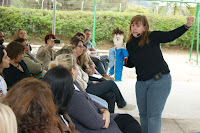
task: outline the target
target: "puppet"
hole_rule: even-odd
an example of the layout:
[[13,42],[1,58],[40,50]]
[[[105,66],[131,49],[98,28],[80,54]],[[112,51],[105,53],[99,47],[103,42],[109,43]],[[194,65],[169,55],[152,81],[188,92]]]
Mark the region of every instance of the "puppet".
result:
[[128,51],[124,48],[124,32],[118,28],[117,28],[115,29],[114,29],[112,34],[114,45],[114,47],[109,50],[109,65],[110,69],[109,71],[109,75],[111,75],[115,74],[115,81],[121,81],[123,68],[123,61],[127,59],[129,54],[128,55]]

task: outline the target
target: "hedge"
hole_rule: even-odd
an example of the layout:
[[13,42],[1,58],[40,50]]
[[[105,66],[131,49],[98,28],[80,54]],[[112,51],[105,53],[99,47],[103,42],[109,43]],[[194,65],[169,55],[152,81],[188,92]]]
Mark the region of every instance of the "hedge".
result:
[[[33,9],[23,9],[7,7],[0,7],[0,21],[1,19],[0,31],[2,31],[6,34],[6,38],[11,39],[15,33],[19,28],[25,29],[27,31],[29,42],[33,39],[42,40],[46,34],[51,32],[52,28],[52,11],[47,10]],[[131,12],[124,12],[120,13],[116,12],[109,12],[101,11],[96,13],[96,33],[95,41],[99,44],[105,41],[112,41],[112,37],[111,35],[113,29],[118,27],[125,31],[126,34],[128,34],[129,29],[130,19],[138,13],[133,11]],[[69,11],[56,11],[56,35],[58,38],[62,36],[68,38],[72,37],[75,32],[82,31],[86,28],[92,29],[93,23],[93,12]],[[186,16],[180,16],[166,15],[162,17],[161,15],[144,13],[148,17],[150,25],[154,30],[161,30],[166,31],[171,30],[186,23]],[[191,43],[192,34],[193,28],[189,28],[191,29],[183,35],[183,36],[176,40],[167,45],[179,45],[183,47],[190,47]]]

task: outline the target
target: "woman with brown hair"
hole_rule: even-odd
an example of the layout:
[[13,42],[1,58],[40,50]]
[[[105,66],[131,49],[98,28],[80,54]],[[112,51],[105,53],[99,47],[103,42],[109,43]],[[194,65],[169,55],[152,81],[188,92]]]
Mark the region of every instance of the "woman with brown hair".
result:
[[[132,110],[136,107],[135,106],[131,104],[127,104],[118,87],[114,81],[110,80],[105,80],[101,82],[93,81],[89,81],[88,76],[88,74],[85,79],[83,79],[86,83],[87,86],[84,86],[87,88],[82,88],[86,90],[86,92],[94,95],[98,96],[107,101],[108,105],[108,106],[110,113],[114,113],[115,107],[115,103],[117,103],[118,108],[121,109],[128,110]],[[82,54],[84,46],[83,45],[83,40],[79,37],[76,36],[72,38],[70,42],[71,46],[68,48],[71,48],[73,51],[73,53],[77,62],[78,62],[78,57]],[[82,77],[82,68],[81,70],[78,66],[77,68],[78,72],[79,72],[79,76]]]
[[32,77],[34,77],[38,79],[42,79],[44,74],[45,74],[46,71],[44,69],[43,63],[39,60],[36,58],[35,57],[35,56],[30,53],[30,50],[27,43],[26,39],[21,38],[14,40],[22,44],[25,48],[23,56],[24,56],[23,60],[26,64],[29,71]]
[[47,83],[41,81],[33,78],[27,78],[22,80],[16,84],[10,89],[5,98],[3,101],[4,104],[6,104],[11,107],[16,116],[18,125],[18,131],[21,133],[61,133],[70,131],[64,124],[62,125],[59,124],[59,119],[57,116],[57,110],[55,105],[53,101],[52,93],[50,87]]
[[165,43],[170,42],[178,38],[182,35],[192,26],[194,19],[193,17],[187,17],[187,23],[184,25],[171,31],[164,32],[160,31],[150,31],[149,24],[146,16],[142,15],[137,15],[132,18],[130,23],[129,36],[128,43],[127,41],[126,47],[129,53],[129,56],[126,65],[128,67],[135,67],[137,75],[136,90],[136,94],[138,109],[139,109],[140,119],[141,124],[143,133],[161,133],[161,117],[166,101],[171,89],[171,78],[170,71],[167,64],[164,59],[160,47],[160,43]]
[[3,74],[8,87],[8,90],[14,84],[18,81],[19,81],[24,78],[29,77],[30,77],[30,74],[28,69],[26,65],[22,59],[23,59],[24,47],[22,44],[15,41],[11,41],[13,42],[9,43],[6,49],[7,54],[10,59],[10,67],[3,70]]
[[[78,63],[85,72],[89,75],[91,75],[95,73],[96,74],[101,75],[103,75],[99,77],[103,77],[102,76],[107,80],[114,80],[114,79],[106,74],[107,70],[105,70],[106,62],[102,63],[102,60],[99,59],[93,55],[92,57],[91,53],[89,56],[90,51],[88,50],[86,45],[84,45],[84,48],[82,53],[78,58]],[[83,39],[84,40],[86,40],[85,34],[81,32],[77,32],[77,34],[76,32],[72,38],[76,36],[77,36]],[[98,80],[98,79],[92,76],[89,76],[90,80],[96,80],[101,81],[103,80]]]

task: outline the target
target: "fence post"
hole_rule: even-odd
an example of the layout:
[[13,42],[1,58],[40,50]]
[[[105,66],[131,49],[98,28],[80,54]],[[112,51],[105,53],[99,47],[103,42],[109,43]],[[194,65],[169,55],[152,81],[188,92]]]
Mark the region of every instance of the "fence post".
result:
[[96,19],[96,0],[94,0],[94,12],[93,25],[93,31],[92,40],[92,44],[95,48],[95,33]]
[[2,8],[4,5],[4,0],[2,0]]
[[81,13],[83,10],[83,8],[84,2],[83,0],[81,8]]
[[41,10],[42,8],[43,10],[43,6],[44,0],[42,0]]
[[[199,16],[200,4],[198,3],[197,5],[196,14],[194,26],[193,32],[191,45],[190,52],[190,56],[189,61],[192,60],[196,61],[197,66],[198,64],[198,60],[199,46]],[[195,60],[191,58],[193,49],[194,40],[196,28],[197,26],[197,42],[196,46],[197,44],[196,49],[196,53],[197,51],[196,55],[197,53],[196,57],[196,60]]]
[[55,25],[56,21],[55,23],[56,19],[56,0],[54,0],[53,3],[53,14],[52,27],[52,32],[55,36]]
[[120,2],[120,7],[119,11],[121,14],[121,4]]

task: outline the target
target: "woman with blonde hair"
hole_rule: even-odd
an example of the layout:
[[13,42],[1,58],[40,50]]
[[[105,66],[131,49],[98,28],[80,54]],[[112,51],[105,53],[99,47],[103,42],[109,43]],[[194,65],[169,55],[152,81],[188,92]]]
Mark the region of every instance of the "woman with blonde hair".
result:
[[17,123],[16,118],[14,113],[10,107],[1,103],[0,104],[0,133],[17,133]]
[[[14,40],[22,38],[22,39],[26,39],[27,41],[27,34],[25,30],[23,29],[18,29],[15,34],[14,39]],[[32,48],[30,44],[28,43],[26,44],[29,46],[29,50],[32,51]]]
[[[52,61],[49,65],[49,69],[50,69],[56,66],[61,65],[65,67],[69,70],[75,66],[75,64],[77,68],[78,66],[80,70],[81,68],[77,65],[76,64],[74,59],[73,63],[71,59],[72,57],[73,59],[75,58],[70,56],[73,56],[73,53],[71,49],[63,49],[62,52],[58,52],[63,54],[61,54],[56,56],[56,57],[55,61]],[[87,82],[84,80],[87,80],[88,76],[84,71],[81,71],[81,75],[82,75],[81,77],[79,73],[76,79],[76,80],[84,91],[85,91],[85,88],[87,88]],[[91,99],[100,104],[106,108],[108,108],[108,103],[104,100],[99,97],[96,96],[88,93],[88,94],[91,98]]]
[[57,109],[53,101],[52,93],[48,84],[34,78],[25,78],[14,85],[8,92],[6,96],[3,100],[3,103],[6,104],[11,107],[16,116],[18,125],[18,130],[19,132],[28,133],[61,133],[69,131],[70,133],[70,129],[65,125],[61,125],[59,121],[60,120],[58,116],[57,115]]

